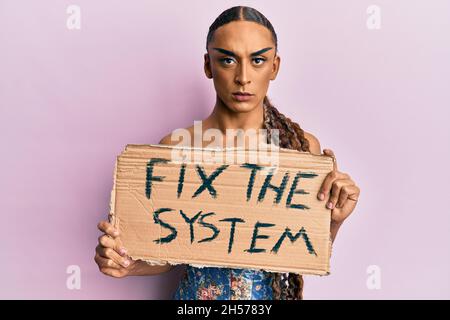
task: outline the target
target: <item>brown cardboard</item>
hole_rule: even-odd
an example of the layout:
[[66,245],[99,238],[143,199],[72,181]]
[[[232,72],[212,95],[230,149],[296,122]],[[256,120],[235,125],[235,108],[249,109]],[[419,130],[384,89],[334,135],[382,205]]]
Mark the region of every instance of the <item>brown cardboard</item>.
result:
[[[268,187],[262,201],[257,200],[269,170],[256,172],[250,200],[247,201],[248,182],[252,171],[238,163],[230,164],[212,181],[212,188],[205,187],[197,196],[192,196],[203,183],[196,165],[202,166],[206,178],[226,162],[212,163],[187,161],[191,159],[203,160],[198,157],[206,149],[155,145],[128,145],[123,153],[117,157],[114,175],[114,185],[111,196],[111,222],[120,230],[122,242],[133,259],[141,259],[153,264],[189,264],[197,266],[212,266],[257,269],[263,269],[268,271],[323,275],[329,274],[329,263],[331,252],[330,227],[330,210],[325,208],[325,203],[317,199],[318,190],[325,177],[333,168],[332,158],[288,149],[279,149],[279,164],[270,182],[278,187],[287,171],[289,176],[279,204],[273,202],[277,193]],[[303,204],[310,209],[288,208],[286,204],[296,172],[316,174],[313,178],[300,177],[295,190],[303,189],[307,194],[293,193],[290,204]],[[182,162],[171,160],[173,151],[182,151],[186,154],[183,186],[179,198],[177,194]],[[286,230],[287,226],[295,236],[303,227],[304,231],[293,243],[287,236],[276,251],[275,245]],[[249,157],[258,151],[238,149],[215,149],[216,155],[222,155],[225,151]],[[235,222],[234,239],[229,253],[231,222],[218,220],[236,218],[246,222]],[[181,215],[180,210],[190,219],[201,211],[192,226],[194,240],[191,244],[191,227]],[[157,239],[165,238],[173,233],[171,227],[176,229],[177,235],[169,243],[155,243]],[[153,158],[167,159],[168,163],[155,163],[150,171],[147,163]],[[215,234],[211,224],[219,230],[217,237],[210,241],[198,242]],[[262,225],[258,229],[254,238],[256,222],[271,224],[275,226]],[[265,249],[265,252],[252,252],[252,238],[256,240],[253,249]],[[155,216],[155,210],[168,207],[174,211],[163,211]],[[269,167],[268,163],[259,162],[255,164]],[[161,181],[150,181],[162,177]],[[202,216],[211,212],[215,214]]]

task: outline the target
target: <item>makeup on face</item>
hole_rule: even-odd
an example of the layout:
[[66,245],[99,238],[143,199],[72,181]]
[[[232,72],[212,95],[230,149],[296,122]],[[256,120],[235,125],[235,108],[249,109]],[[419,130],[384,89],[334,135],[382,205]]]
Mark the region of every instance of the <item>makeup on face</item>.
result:
[[[223,66],[228,67],[233,65],[234,64],[230,62],[237,62],[242,60],[242,58],[232,51],[221,48],[220,48],[214,47],[216,48],[211,48],[213,49],[220,53],[224,55],[226,55],[226,57],[218,59]],[[269,58],[261,55],[272,49],[272,47],[268,47],[259,50],[250,54],[250,57],[252,61],[258,60],[260,62],[253,65],[256,67],[260,67],[264,65],[264,64],[268,59]]]
[[[240,102],[247,102],[253,99],[255,96],[254,94],[249,92],[245,92],[241,90],[232,93],[232,96],[235,101]],[[237,54],[232,51],[222,48],[213,47],[212,49],[233,58],[225,58],[222,60],[236,58],[239,60],[239,58]],[[257,57],[270,50],[274,48],[271,47],[268,47],[261,49],[250,54],[251,59],[256,59]],[[261,60],[266,61],[267,59],[268,58],[260,57]]]
[[231,95],[235,98],[234,99],[240,102],[245,102],[251,100],[254,96],[254,94],[247,93],[241,92],[235,92]]
[[[213,48],[213,49],[222,53],[229,56],[236,57],[238,56],[233,52],[222,48]],[[252,53],[249,55],[252,57],[258,56],[272,49],[272,47],[267,47]]]

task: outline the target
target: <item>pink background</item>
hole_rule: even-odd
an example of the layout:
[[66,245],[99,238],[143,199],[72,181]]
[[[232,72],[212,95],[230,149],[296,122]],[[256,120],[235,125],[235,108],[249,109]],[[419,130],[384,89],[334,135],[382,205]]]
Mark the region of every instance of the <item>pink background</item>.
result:
[[[450,298],[450,222],[448,202],[450,152],[449,148],[450,54],[450,1],[417,1],[237,1],[122,1],[114,0],[34,1],[0,0],[0,141],[2,148],[0,160],[1,231],[0,298],[121,299],[144,299],[169,298],[180,276],[180,270],[154,277],[133,277],[119,280],[102,275],[93,260],[98,233],[96,223],[107,215],[115,157],[127,143],[157,143],[162,136],[176,128],[188,126],[208,115],[215,102],[214,88],[203,72],[203,54],[208,26],[224,9],[239,4],[254,6],[269,18],[277,31],[282,62],[278,79],[271,84],[269,95],[279,109],[320,139],[322,147],[334,149],[341,170],[350,174],[362,190],[359,206],[342,228],[335,243],[330,277],[305,277],[305,299]],[[66,286],[66,267],[79,264],[81,271],[81,290],[69,290]],[[67,8],[71,3],[81,7],[81,30],[66,29]],[[373,3],[381,7],[381,30],[368,30],[366,8]],[[369,265],[378,265],[381,271],[381,290],[370,290],[366,285]]]

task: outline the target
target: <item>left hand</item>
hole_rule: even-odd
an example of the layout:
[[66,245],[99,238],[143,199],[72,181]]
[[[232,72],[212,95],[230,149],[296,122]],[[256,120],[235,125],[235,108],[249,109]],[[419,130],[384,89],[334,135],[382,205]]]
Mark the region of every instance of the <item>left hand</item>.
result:
[[360,193],[360,189],[351,178],[348,174],[338,171],[336,159],[332,150],[328,149],[324,149],[323,152],[324,155],[332,156],[334,159],[334,165],[333,169],[325,178],[317,196],[319,200],[326,200],[325,206],[329,209],[331,209],[331,222],[339,225],[343,223],[346,218],[352,213],[356,206]]

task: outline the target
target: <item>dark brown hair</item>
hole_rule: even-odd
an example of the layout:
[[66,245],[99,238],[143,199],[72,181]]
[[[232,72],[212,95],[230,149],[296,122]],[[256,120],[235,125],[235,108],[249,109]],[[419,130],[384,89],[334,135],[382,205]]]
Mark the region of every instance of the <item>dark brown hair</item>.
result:
[[[305,137],[304,132],[299,125],[288,118],[277,110],[266,95],[263,102],[264,112],[264,126],[266,130],[279,129],[279,146],[283,148],[294,149],[300,151],[310,152],[308,140]],[[272,38],[275,44],[275,49],[277,53],[277,36],[273,27],[269,20],[261,13],[253,8],[245,6],[236,6],[228,9],[221,13],[211,25],[207,36],[206,47],[208,51],[208,45],[212,40],[216,29],[232,21],[252,21],[264,26],[271,32]],[[271,273],[272,279],[273,298],[278,300],[283,299],[291,300],[298,299],[302,299],[303,293],[303,279],[301,275],[295,274]],[[268,136],[268,142],[271,143],[270,134]]]

